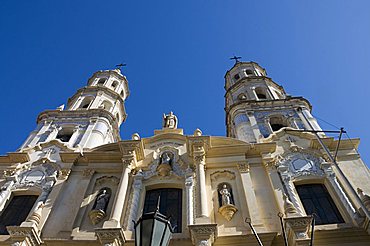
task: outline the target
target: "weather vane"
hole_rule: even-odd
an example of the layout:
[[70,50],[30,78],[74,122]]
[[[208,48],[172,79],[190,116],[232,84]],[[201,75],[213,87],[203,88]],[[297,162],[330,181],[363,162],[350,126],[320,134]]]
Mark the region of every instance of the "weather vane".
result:
[[238,57],[234,55],[231,59],[230,57],[230,60],[235,60],[235,63],[238,63],[239,61],[239,59],[243,58],[239,56]]
[[121,67],[127,66],[127,64],[123,63],[121,63],[115,66],[116,68],[121,70]]

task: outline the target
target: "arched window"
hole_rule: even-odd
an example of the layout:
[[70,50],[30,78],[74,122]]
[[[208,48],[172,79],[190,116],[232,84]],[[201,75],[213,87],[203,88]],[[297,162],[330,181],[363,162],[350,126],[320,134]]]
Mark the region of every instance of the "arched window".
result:
[[234,77],[235,82],[236,81],[240,79],[240,75],[239,74],[235,74]]
[[33,195],[24,195],[20,196],[14,196],[0,215],[0,235],[4,235],[8,234],[8,231],[6,230],[6,226],[19,226],[22,222],[26,220],[27,216],[31,210],[34,204],[38,197],[39,196]]
[[272,131],[277,131],[284,127],[288,127],[286,119],[281,116],[274,116],[270,118],[270,124]]
[[314,214],[315,218],[315,224],[320,225],[324,224],[345,223],[339,211],[331,197],[326,188],[323,184],[306,184],[304,185],[296,185],[296,189],[307,215]]
[[102,108],[108,111],[110,111],[111,110],[113,106],[111,102],[104,100],[106,101],[103,101],[102,105],[101,103]]
[[105,78],[100,78],[97,83],[98,86],[100,86],[104,85],[107,79]]
[[117,81],[113,81],[112,85],[111,85],[114,91],[117,87],[118,85],[118,82]]
[[174,233],[181,233],[182,229],[182,190],[174,188],[164,188],[158,189],[150,190],[146,192],[144,206],[143,213],[153,212],[156,210],[158,198],[160,195],[160,203],[159,212],[166,216],[170,216],[170,220],[171,224],[174,229]]
[[259,88],[255,88],[255,92],[258,100],[266,100],[267,98],[266,90],[264,88],[258,87]]
[[121,90],[120,94],[123,98],[124,96],[124,92],[125,91]]
[[81,103],[79,108],[83,109],[87,109],[91,103],[93,99],[92,97],[85,97]]

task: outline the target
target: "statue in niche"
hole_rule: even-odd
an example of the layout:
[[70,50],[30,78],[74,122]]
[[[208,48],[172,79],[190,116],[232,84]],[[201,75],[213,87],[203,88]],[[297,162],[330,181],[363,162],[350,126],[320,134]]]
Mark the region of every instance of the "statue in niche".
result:
[[225,183],[221,183],[218,187],[218,192],[219,202],[220,206],[218,210],[221,215],[228,221],[231,221],[234,215],[238,210],[235,206],[232,193],[232,190],[229,184]]
[[222,206],[227,205],[233,204],[231,193],[226,184],[223,184],[222,189],[221,188],[219,192],[221,196],[221,204]]
[[96,199],[95,203],[93,207],[93,209],[97,210],[101,210],[105,212],[109,201],[110,195],[108,192],[107,188],[103,188],[99,193]]
[[111,190],[109,188],[105,187],[101,189],[100,190],[96,197],[95,202],[93,206],[91,212],[90,210],[89,216],[91,221],[94,225],[98,223],[105,217],[111,194]]
[[173,155],[171,152],[165,151],[167,152],[163,152],[160,156],[160,160],[159,164],[157,168],[158,174],[161,176],[168,176],[172,170],[172,163]]
[[177,129],[177,125],[178,121],[177,117],[173,114],[172,110],[170,113],[166,115],[164,113],[163,118],[163,128],[176,129]]

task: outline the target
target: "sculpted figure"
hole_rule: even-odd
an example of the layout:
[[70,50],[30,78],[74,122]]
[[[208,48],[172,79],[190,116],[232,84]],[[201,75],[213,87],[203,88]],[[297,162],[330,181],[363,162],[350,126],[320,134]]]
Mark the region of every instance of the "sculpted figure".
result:
[[177,122],[178,122],[177,118],[173,113],[171,110],[170,114],[166,115],[164,113],[163,118],[163,128],[165,128],[176,129],[177,127]]
[[93,210],[100,210],[105,212],[109,201],[110,195],[107,190],[107,189],[103,188],[99,193],[96,199],[95,206],[94,204]]
[[168,152],[165,152],[161,155],[160,164],[166,164],[171,165],[171,158]]
[[219,192],[221,196],[222,206],[227,205],[231,205],[232,203],[231,194],[225,183],[222,188]]

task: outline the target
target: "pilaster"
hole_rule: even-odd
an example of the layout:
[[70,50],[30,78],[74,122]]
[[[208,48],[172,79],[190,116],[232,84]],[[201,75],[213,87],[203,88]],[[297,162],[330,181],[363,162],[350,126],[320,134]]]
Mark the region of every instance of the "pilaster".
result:
[[244,162],[246,163],[240,163],[238,164],[238,168],[241,178],[244,193],[246,200],[247,205],[249,212],[249,216],[243,216],[246,217],[250,217],[252,221],[254,226],[261,226],[263,223],[260,215],[259,208],[257,201],[256,196],[254,192],[253,185],[250,173],[250,166],[248,162]]

